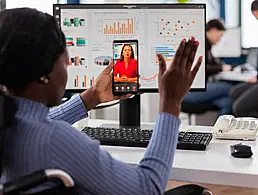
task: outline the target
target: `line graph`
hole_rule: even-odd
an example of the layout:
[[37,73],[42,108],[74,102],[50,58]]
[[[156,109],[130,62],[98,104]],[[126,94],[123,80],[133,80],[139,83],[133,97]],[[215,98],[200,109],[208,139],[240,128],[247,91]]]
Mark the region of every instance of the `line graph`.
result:
[[140,79],[147,81],[153,80],[159,75],[157,73],[155,74],[154,75],[150,77],[146,77],[140,76]]
[[151,86],[156,86],[156,85],[158,81],[157,82],[158,77],[158,73],[154,73],[156,74],[150,76],[146,76],[143,74],[140,75],[140,82],[142,85]]

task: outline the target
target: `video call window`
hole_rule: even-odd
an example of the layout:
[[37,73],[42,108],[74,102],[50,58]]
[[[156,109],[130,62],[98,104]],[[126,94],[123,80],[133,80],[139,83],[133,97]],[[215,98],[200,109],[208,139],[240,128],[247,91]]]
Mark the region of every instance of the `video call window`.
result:
[[113,70],[114,76],[114,80],[115,90],[118,91],[135,91],[137,90],[138,80],[138,53],[137,48],[138,50],[137,44],[136,42],[120,43],[115,43],[114,41],[114,52],[113,56],[114,62],[114,72]]

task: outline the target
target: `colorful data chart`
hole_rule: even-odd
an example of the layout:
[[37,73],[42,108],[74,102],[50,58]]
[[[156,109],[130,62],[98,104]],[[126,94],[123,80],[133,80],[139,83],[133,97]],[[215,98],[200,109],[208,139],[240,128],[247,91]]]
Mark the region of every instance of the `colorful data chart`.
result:
[[76,27],[84,26],[85,24],[85,19],[79,18],[80,17],[76,17],[72,18],[64,18],[63,23],[63,25],[67,27],[73,27],[71,26]]
[[133,35],[135,32],[135,28],[134,19],[123,19],[119,20],[107,19],[103,21],[103,34],[106,35]]
[[85,58],[77,56],[73,57],[71,57],[69,61],[69,64],[67,65],[72,66],[80,66],[78,65],[84,66],[85,64]]
[[97,65],[103,66],[107,66],[109,64],[112,57],[110,56],[99,56],[94,59],[94,63]]
[[88,88],[94,85],[95,79],[94,77],[90,77],[90,78],[87,82],[88,77],[85,75],[81,75],[83,76],[76,75],[74,78],[74,84],[73,84],[75,88]]
[[[86,45],[86,39],[82,37],[77,37],[76,40],[76,46],[79,47],[85,47]],[[66,39],[66,43],[68,47],[72,47],[75,46],[74,39],[73,37],[67,37]]]
[[79,47],[85,47],[86,46],[86,42],[85,38],[79,37],[77,38],[76,39],[76,46]]
[[171,19],[163,17],[162,17],[160,18],[159,19],[159,23],[158,21],[159,27],[158,32],[159,36],[175,36],[179,35],[183,32],[186,32],[194,30],[196,27],[195,28],[196,21],[194,20],[186,20],[188,21],[180,20]]
[[72,37],[66,37],[66,43],[68,47],[74,46],[74,44],[75,46],[74,41]]
[[169,47],[170,46],[156,46],[155,50],[157,55],[157,53],[158,53],[162,54],[167,62],[169,62],[173,60],[173,57],[175,53],[175,50],[174,49]]

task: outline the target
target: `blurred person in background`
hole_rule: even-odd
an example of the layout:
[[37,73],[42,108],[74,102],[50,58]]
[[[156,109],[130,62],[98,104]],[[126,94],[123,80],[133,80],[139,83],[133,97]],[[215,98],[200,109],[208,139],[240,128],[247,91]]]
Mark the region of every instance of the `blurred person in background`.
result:
[[[213,82],[207,81],[207,92],[198,92],[188,93],[183,100],[183,104],[202,104],[213,105],[219,108],[219,115],[230,114],[232,111],[232,105],[229,96],[229,92],[232,87],[232,84],[227,82]],[[222,22],[217,19],[213,19],[208,22],[206,26],[206,53],[207,51],[206,58],[207,56],[206,63],[206,78],[208,79],[220,72],[225,71],[232,71],[232,66],[219,63],[219,60],[215,59],[211,51],[213,45],[217,44],[220,41],[226,30],[226,29]]]
[[[258,98],[258,91],[257,76],[252,76],[246,83],[242,83],[238,85],[233,88],[232,89],[230,93],[230,97],[233,103],[233,114],[238,117],[257,117],[258,119],[258,106],[257,102]],[[255,18],[258,19],[258,1],[256,0],[252,2],[251,7],[251,11]]]

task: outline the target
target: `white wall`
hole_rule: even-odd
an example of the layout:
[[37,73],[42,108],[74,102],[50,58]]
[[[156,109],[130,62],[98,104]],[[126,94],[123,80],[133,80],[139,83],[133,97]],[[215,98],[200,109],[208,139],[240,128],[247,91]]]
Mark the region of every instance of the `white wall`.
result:
[[232,28],[237,27],[239,26],[240,16],[240,0],[225,0],[225,24],[227,28]]
[[[6,8],[8,9],[22,7],[26,7],[35,8],[40,11],[45,12],[51,15],[53,14],[53,4],[55,4],[59,1],[57,0],[6,0]],[[62,0],[59,2],[64,1]]]

